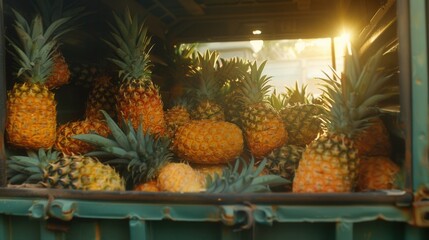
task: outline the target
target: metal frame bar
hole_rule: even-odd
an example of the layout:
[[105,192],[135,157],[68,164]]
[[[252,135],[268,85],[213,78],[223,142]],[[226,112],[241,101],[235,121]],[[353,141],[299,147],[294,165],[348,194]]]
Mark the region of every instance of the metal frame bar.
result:
[[429,183],[429,165],[427,157],[428,145],[428,72],[428,60],[427,56],[428,52],[427,45],[428,44],[427,37],[426,0],[412,0],[409,4],[410,21],[409,28],[410,26],[411,59],[411,90],[412,110],[411,114],[412,126],[412,165],[413,187],[413,191],[416,192],[424,186]]

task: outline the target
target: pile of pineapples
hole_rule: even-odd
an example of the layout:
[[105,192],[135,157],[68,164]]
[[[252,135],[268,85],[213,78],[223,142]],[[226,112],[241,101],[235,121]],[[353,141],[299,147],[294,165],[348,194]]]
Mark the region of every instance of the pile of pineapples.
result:
[[50,9],[42,9],[51,0],[40,0],[35,17],[29,21],[14,9],[16,35],[8,38],[11,53],[19,67],[16,71],[17,81],[8,93],[6,131],[8,146],[15,150],[26,150],[27,154],[9,156],[8,162],[8,179],[11,184],[37,184],[43,187],[86,190],[119,190],[230,193],[281,191],[306,192],[348,192],[357,190],[390,189],[400,168],[389,159],[390,153],[389,137],[377,110],[376,104],[390,95],[383,90],[383,84],[388,78],[381,75],[377,67],[383,52],[379,52],[362,68],[355,55],[347,57],[345,75],[325,78],[324,94],[321,100],[311,98],[304,87],[287,88],[285,93],[271,95],[270,77],[263,74],[266,62],[258,63],[236,58],[222,59],[216,51],[196,52],[194,48],[183,46],[174,48],[167,60],[168,71],[163,71],[165,77],[174,79],[175,84],[168,96],[162,96],[160,88],[152,79],[154,65],[151,61],[151,38],[144,21],[127,9],[123,14],[113,13],[113,21],[108,23],[112,32],[101,41],[112,49],[112,57],[107,59],[116,66],[114,74],[106,72],[97,75],[88,98],[85,114],[82,119],[57,126],[56,105],[53,89],[69,82],[70,72],[60,49],[61,36],[68,31],[83,8],[67,9],[61,4]]

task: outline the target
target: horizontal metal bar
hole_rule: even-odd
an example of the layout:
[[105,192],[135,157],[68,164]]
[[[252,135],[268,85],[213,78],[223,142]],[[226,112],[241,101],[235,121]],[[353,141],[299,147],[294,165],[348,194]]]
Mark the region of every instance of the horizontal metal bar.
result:
[[367,204],[371,205],[378,204],[388,204],[404,206],[410,206],[413,199],[413,194],[403,191],[388,191],[345,193],[315,193],[271,193],[231,194],[184,193],[176,193],[160,192],[156,193],[150,192],[126,191],[111,192],[105,191],[86,191],[70,190],[48,189],[26,189],[0,188],[0,198],[13,198],[17,199],[24,198],[49,198],[50,196],[54,198],[86,200],[112,201],[150,203],[170,203],[193,204],[234,204],[246,202],[250,202],[254,204],[288,204],[311,205],[337,205],[360,204]]

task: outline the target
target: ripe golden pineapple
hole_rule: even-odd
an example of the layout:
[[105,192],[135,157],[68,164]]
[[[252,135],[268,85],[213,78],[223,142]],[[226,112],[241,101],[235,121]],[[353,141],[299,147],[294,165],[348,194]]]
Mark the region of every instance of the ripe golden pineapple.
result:
[[274,150],[267,156],[267,163],[266,168],[270,174],[278,175],[290,181],[289,183],[285,185],[278,189],[280,191],[292,191],[292,183],[295,176],[296,169],[298,168],[299,162],[301,158],[305,148],[294,145],[286,144],[281,147]]
[[[143,21],[139,20],[137,15],[132,16],[129,9],[126,9],[125,13],[121,16],[114,14],[115,23],[111,25],[113,39],[110,41],[105,41],[113,50],[117,57],[110,60],[119,67],[119,76],[121,80],[117,97],[117,111],[119,119],[125,119],[131,121],[135,129],[137,129],[141,123],[144,131],[149,131],[158,135],[162,135],[166,134],[166,127],[163,108],[163,103],[159,91],[159,87],[151,81],[151,64],[149,52],[151,47],[150,44],[150,38],[148,35],[148,30]],[[136,31],[129,31],[129,29],[136,29]]]
[[357,149],[360,156],[382,156],[389,157],[391,154],[391,144],[388,131],[384,123],[379,116],[373,119],[369,126],[358,134],[355,138],[355,144]]
[[158,184],[157,180],[153,180],[146,182],[142,184],[137,185],[134,189],[135,191],[150,192],[159,192],[161,191],[158,185]]
[[188,103],[187,102],[184,98],[180,98],[174,105],[174,106],[166,110],[165,114],[165,118],[167,126],[168,134],[172,139],[177,129],[177,128],[183,125],[191,120]]
[[170,139],[165,136],[155,136],[153,133],[143,130],[141,125],[136,131],[130,121],[123,120],[123,124],[119,126],[114,121],[105,111],[102,111],[111,132],[110,136],[102,136],[97,133],[79,134],[71,137],[91,144],[97,147],[95,151],[88,153],[88,155],[99,157],[107,157],[110,159],[106,163],[114,166],[120,172],[127,182],[127,189],[134,189],[143,184],[152,181],[156,179],[159,173],[160,169],[172,160],[173,154],[170,147]]
[[275,149],[285,144],[287,140],[287,132],[283,121],[276,110],[274,110],[267,101],[267,94],[270,87],[268,84],[270,78],[265,75],[261,75],[266,63],[265,61],[258,67],[256,62],[250,65],[250,71],[246,72],[243,82],[241,90],[242,95],[241,100],[244,104],[244,109],[241,114],[242,127],[243,127],[246,141],[250,151],[255,158],[261,158],[265,156]]
[[53,68],[53,54],[55,50],[56,42],[51,39],[57,38],[52,33],[67,20],[61,19],[56,21],[46,29],[43,28],[41,17],[37,15],[29,24],[18,12],[13,11],[15,18],[15,29],[18,33],[18,39],[14,39],[8,38],[11,47],[10,51],[15,61],[19,64],[20,68],[17,72],[17,76],[26,82],[15,83],[12,90],[7,93],[7,114],[6,125],[7,139],[9,143],[15,146],[28,149],[51,148],[55,141],[56,125],[56,102],[54,98],[54,94],[44,85]]
[[201,181],[200,174],[192,168],[192,167],[185,163],[169,163],[160,170],[159,174],[157,179],[159,188],[163,191],[174,192],[181,192],[179,193],[188,192],[200,192],[204,190],[204,186]]
[[340,83],[327,75],[329,79],[321,79],[326,83],[325,86],[326,115],[322,115],[325,132],[307,146],[297,169],[293,183],[293,192],[348,192],[353,191],[356,185],[360,160],[354,139],[358,133],[367,127],[366,123],[371,121],[378,116],[378,111],[373,110],[376,103],[390,96],[383,92],[383,85],[388,79],[388,77],[380,76],[379,68],[379,61],[384,51],[380,50],[366,62],[365,66],[361,68],[357,53],[353,52],[354,55],[347,55],[345,71]]
[[105,75],[101,75],[95,78],[94,83],[89,93],[86,105],[85,116],[88,119],[97,119],[101,120],[105,118],[99,110],[103,110],[107,112],[112,118],[116,119],[116,101],[117,87],[113,84],[111,76]]
[[395,182],[399,173],[400,169],[398,165],[392,161],[389,157],[381,156],[373,156],[369,157],[362,157],[359,168],[359,172],[357,184],[357,190],[359,191],[391,189],[395,187]]
[[288,132],[288,144],[290,144],[304,147],[317,137],[317,135],[322,132],[320,115],[323,113],[323,108],[321,105],[311,104],[310,95],[306,93],[306,85],[302,85],[301,90],[296,82],[295,88],[287,88],[286,99],[287,104],[281,108],[279,112],[286,125],[286,128]]
[[224,121],[225,119],[224,111],[221,105],[218,103],[222,84],[219,79],[216,75],[216,69],[219,53],[217,52],[211,52],[208,50],[203,54],[198,53],[197,65],[198,67],[195,73],[195,78],[194,80],[196,85],[191,89],[190,93],[197,101],[196,105],[191,112],[191,117],[196,120],[207,119],[215,120]]
[[70,80],[70,71],[68,67],[68,65],[62,53],[57,50],[54,54],[53,59],[54,64],[53,67],[52,71],[46,82],[46,86],[50,89],[54,89],[66,84],[68,84]]
[[69,156],[61,156],[59,152],[54,151],[39,149],[37,153],[29,151],[27,156],[11,156],[8,162],[8,179],[11,184],[28,183],[39,183],[44,186],[50,188],[72,189],[83,190],[104,190],[109,191],[124,190],[124,182],[117,172],[109,166],[101,163],[94,158],[75,155]]
[[232,123],[221,121],[206,120],[193,120],[178,128],[174,137],[173,146],[174,152],[182,159],[190,162],[191,163],[216,164],[227,163],[233,160],[241,154],[243,150],[243,139],[242,132],[239,127]]
[[58,127],[56,140],[55,143],[55,149],[63,153],[68,155],[75,154],[84,154],[95,149],[93,146],[85,142],[72,138],[72,136],[80,134],[92,133],[96,133],[102,136],[106,137],[111,133],[106,123],[103,121],[95,119],[84,119],[86,120],[75,121],[64,124]]

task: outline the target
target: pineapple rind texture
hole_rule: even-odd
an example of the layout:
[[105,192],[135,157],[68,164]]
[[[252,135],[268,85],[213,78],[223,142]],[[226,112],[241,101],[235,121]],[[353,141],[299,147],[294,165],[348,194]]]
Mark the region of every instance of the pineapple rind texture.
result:
[[203,183],[202,185],[200,174],[196,171],[189,165],[185,163],[169,163],[161,169],[157,179],[159,188],[163,191],[184,193],[182,192],[200,192],[205,190]]
[[239,127],[232,123],[222,121],[202,120],[193,120],[177,129],[173,143],[174,152],[180,157],[178,158],[194,163],[216,164],[227,163],[233,160],[242,154],[244,142],[241,129]]
[[166,134],[166,124],[164,115],[163,104],[158,87],[151,82],[143,80],[131,80],[121,84],[117,98],[117,111],[120,118],[118,119],[129,119],[132,123],[134,128],[137,129],[141,123],[144,131],[150,131],[150,132],[158,135],[162,135]]
[[292,191],[292,182],[295,176],[295,172],[299,164],[299,162],[305,149],[306,148],[294,145],[286,144],[276,149],[267,155],[267,163],[266,168],[270,174],[278,175],[290,181],[290,183],[284,185],[282,189],[279,189],[279,191]]
[[103,74],[99,76],[95,77],[92,87],[88,95],[85,112],[85,117],[88,119],[95,119],[104,120],[104,115],[99,111],[103,110],[107,112],[113,119],[116,119],[116,101],[117,87],[113,82],[111,76]]
[[353,146],[353,141],[345,136],[343,135],[323,135],[306,147],[299,165],[298,171],[296,171],[293,183],[293,192],[349,192],[353,190],[355,186],[354,185],[357,178],[359,159],[357,151]]
[[321,122],[319,115],[323,113],[322,107],[314,104],[298,104],[291,106],[287,106],[280,110],[280,114],[286,125],[288,133],[288,143],[291,144],[304,147],[317,137],[318,135],[322,133]]
[[70,156],[65,156],[57,161],[50,164],[44,172],[44,179],[43,183],[46,187],[51,188],[87,190],[93,190],[116,191],[125,190],[124,182],[120,175],[111,167],[100,162],[94,158],[75,155]]
[[35,150],[41,148],[51,148],[55,142],[56,132],[56,102],[54,98],[54,94],[48,90],[45,86],[37,83],[16,83],[11,91],[8,92],[7,110],[8,114],[6,121],[7,142],[18,147]]
[[165,117],[168,133],[168,134],[172,139],[177,129],[177,128],[183,125],[191,120],[190,114],[186,107],[185,107],[181,105],[176,105],[171,108],[167,109],[165,113]]
[[364,156],[382,156],[389,157],[391,154],[391,146],[389,134],[387,129],[380,117],[373,119],[371,125],[356,135],[355,140],[355,144],[358,151],[359,155]]
[[57,136],[55,144],[55,149],[62,152],[67,155],[76,154],[84,154],[89,152],[95,149],[92,145],[82,141],[72,138],[72,136],[80,134],[92,133],[96,133],[102,136],[106,137],[111,133],[107,125],[104,121],[93,119],[87,119],[85,120],[77,121],[66,123],[60,126],[57,131]]
[[395,182],[396,182],[398,175],[400,171],[400,167],[395,163],[388,157],[382,156],[373,156],[369,157],[363,157],[360,163],[359,170],[359,175],[357,185],[357,191],[383,190],[388,190],[397,187]]
[[58,88],[63,85],[65,85],[69,83],[71,74],[67,63],[63,55],[58,50],[54,53],[53,60],[54,63],[51,75],[48,78],[45,84],[49,89],[53,89]]

